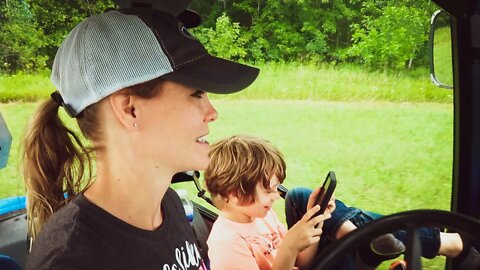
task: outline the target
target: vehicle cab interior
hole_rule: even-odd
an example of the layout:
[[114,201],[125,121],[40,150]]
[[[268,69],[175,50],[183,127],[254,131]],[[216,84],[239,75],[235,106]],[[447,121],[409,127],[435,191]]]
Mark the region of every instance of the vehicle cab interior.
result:
[[[436,226],[449,231],[458,232],[465,235],[473,241],[480,243],[480,0],[432,0],[442,10],[432,15],[430,35],[430,67],[432,82],[442,88],[449,88],[453,95],[453,139],[452,154],[453,158],[451,184],[451,198],[445,198],[451,202],[450,211],[430,209],[415,209],[386,216],[362,227],[338,241],[317,257],[311,269],[318,270],[331,269],[335,263],[342,259],[342,255],[363,243],[379,235],[400,229],[405,229],[409,232],[404,257],[407,264],[405,269],[414,270],[423,269],[420,256],[419,237],[416,229],[423,226]],[[27,220],[25,195],[6,198],[0,198],[0,270],[16,270],[24,268],[30,244],[27,234]],[[215,210],[208,195],[202,186],[200,172],[179,172],[172,181],[174,187],[179,183],[192,186],[199,193],[190,195],[203,202],[193,201],[193,226],[204,256],[208,258],[206,240],[213,223],[218,215]],[[444,78],[436,73],[435,58],[435,30],[439,23],[449,26],[451,37],[451,78]],[[11,145],[12,137],[0,111],[0,168],[6,167]],[[117,0],[118,7],[128,7],[132,5],[146,5],[141,1],[131,1]],[[452,270],[460,269],[455,259],[447,259],[445,269]],[[288,190],[280,185],[280,193],[284,195]]]

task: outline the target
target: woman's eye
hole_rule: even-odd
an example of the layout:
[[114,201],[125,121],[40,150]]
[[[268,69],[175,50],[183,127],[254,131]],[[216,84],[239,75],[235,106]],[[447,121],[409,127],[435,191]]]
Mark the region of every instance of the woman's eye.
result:
[[203,98],[203,97],[205,93],[206,92],[199,90],[198,90],[194,92],[191,96],[199,98]]

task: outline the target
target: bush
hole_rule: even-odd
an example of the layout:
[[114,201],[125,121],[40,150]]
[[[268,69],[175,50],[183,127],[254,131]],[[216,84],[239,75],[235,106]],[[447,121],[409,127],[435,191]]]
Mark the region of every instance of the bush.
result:
[[371,67],[378,69],[383,67],[385,71],[387,68],[399,69],[404,68],[408,62],[412,60],[425,45],[428,38],[425,20],[425,14],[416,8],[401,6],[390,6],[386,7],[382,15],[374,18],[367,16],[361,24],[354,24],[353,27],[354,34],[352,36],[354,43],[347,51],[346,56],[358,58],[364,63]]
[[205,46],[208,51],[215,56],[232,60],[241,60],[247,54],[244,45],[247,40],[241,34],[239,23],[233,23],[227,15],[225,14],[217,18],[215,28],[201,28],[191,30],[195,35]]
[[1,31],[0,32],[0,72],[7,73],[12,73],[19,70],[28,71],[44,68],[47,56],[37,54],[37,49],[43,45],[42,34],[35,27],[34,19],[27,4],[23,1],[6,1],[4,5],[0,10],[3,16],[0,22]]

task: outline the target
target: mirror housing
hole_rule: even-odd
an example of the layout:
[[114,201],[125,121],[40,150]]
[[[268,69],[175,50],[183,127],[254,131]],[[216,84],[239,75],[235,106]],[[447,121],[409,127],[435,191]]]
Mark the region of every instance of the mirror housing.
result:
[[430,65],[430,77],[432,82],[439,87],[447,89],[453,89],[453,70],[452,53],[451,30],[451,18],[449,14],[442,10],[438,10],[432,15],[431,19],[429,39],[430,51],[429,57]]

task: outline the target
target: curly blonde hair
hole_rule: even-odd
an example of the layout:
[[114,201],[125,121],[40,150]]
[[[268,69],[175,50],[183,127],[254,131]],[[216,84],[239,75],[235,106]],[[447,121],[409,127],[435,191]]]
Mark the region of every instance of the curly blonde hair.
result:
[[228,195],[233,193],[238,197],[241,204],[246,205],[253,203],[255,201],[257,184],[260,183],[266,189],[270,189],[270,179],[275,175],[281,184],[286,176],[286,164],[283,156],[280,151],[267,140],[246,135],[237,135],[219,141],[213,145],[209,153],[210,160],[209,164],[204,173],[204,177],[207,189],[211,193],[212,199],[217,208],[221,208],[223,199],[228,198]]

